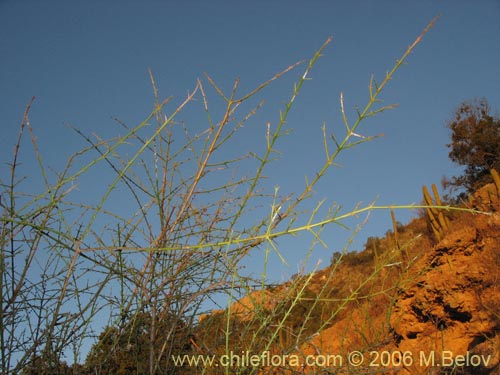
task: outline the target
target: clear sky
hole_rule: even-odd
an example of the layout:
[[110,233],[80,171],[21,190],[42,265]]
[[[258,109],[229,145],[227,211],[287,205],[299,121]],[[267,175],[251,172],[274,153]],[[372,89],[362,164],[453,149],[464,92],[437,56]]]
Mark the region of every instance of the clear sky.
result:
[[[44,1],[4,1],[0,2],[0,143],[1,177],[5,178],[24,109],[30,98],[36,96],[30,116],[45,163],[57,170],[63,167],[65,158],[86,144],[65,125],[70,124],[89,134],[95,133],[105,138],[124,132],[112,118],[117,117],[131,126],[138,124],[151,112],[154,100],[148,74],[151,67],[163,98],[173,94],[175,103],[180,103],[206,71],[223,88],[229,91],[235,78],[240,77],[242,91],[255,86],[296,61],[310,58],[329,36],[334,37],[300,94],[286,125],[292,132],[277,145],[282,155],[270,178],[270,186],[279,185],[284,194],[302,191],[305,175],[324,161],[321,140],[323,123],[341,135],[343,127],[339,115],[339,94],[343,92],[347,114],[353,121],[355,105],[364,106],[367,100],[370,75],[374,74],[379,81],[430,21],[440,13],[440,18],[390,84],[383,96],[386,104],[397,103],[399,108],[368,121],[358,132],[368,136],[383,133],[384,137],[346,153],[341,159],[343,169],[333,169],[316,191],[313,202],[325,198],[327,206],[337,201],[347,211],[360,202],[367,204],[377,198],[379,204],[407,204],[420,202],[422,185],[439,184],[442,177],[459,173],[447,158],[448,130],[443,126],[458,104],[469,98],[486,97],[495,110],[500,109],[500,1],[494,1],[198,1]],[[258,99],[266,99],[266,106],[246,127],[254,130],[235,149],[249,149],[262,147],[267,120],[276,125],[279,112],[305,67],[300,66],[260,95]],[[290,268],[283,267],[276,279],[285,278],[296,272],[310,238],[279,242],[290,263]],[[359,250],[369,236],[382,235],[391,227],[389,212],[374,213],[351,247]],[[317,250],[314,256],[328,262],[333,251],[342,249],[348,234],[332,228],[323,233],[330,248]],[[29,176],[37,171],[34,158],[28,153],[23,156],[24,172]],[[397,211],[397,219],[406,223],[413,213]],[[186,125],[195,132],[207,124],[193,121]],[[94,199],[90,188],[88,199]]]

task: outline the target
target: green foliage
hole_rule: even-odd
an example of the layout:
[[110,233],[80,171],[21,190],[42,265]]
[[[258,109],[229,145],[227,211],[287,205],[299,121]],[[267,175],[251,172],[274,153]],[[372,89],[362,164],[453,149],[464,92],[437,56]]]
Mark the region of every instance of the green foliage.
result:
[[465,189],[466,193],[472,193],[482,186],[492,181],[490,173],[491,169],[500,169],[500,118],[492,115],[487,100],[483,98],[464,102],[457,107],[452,118],[446,125],[451,131],[451,143],[446,146],[450,148],[449,156],[452,161],[466,168],[462,176],[454,177],[450,180],[445,181],[444,185],[449,188]]
[[374,254],[371,252],[365,251],[361,252],[354,251],[346,253],[342,259],[345,264],[351,266],[358,266],[368,264],[372,262],[374,258]]
[[342,253],[338,251],[336,251],[332,254],[330,262],[331,265],[335,264],[340,261],[342,257]]
[[52,356],[42,355],[33,355],[30,360],[26,367],[22,369],[21,375],[71,375],[75,374],[74,370],[77,368],[71,368],[64,362]]
[[367,264],[378,256],[382,250],[381,247],[381,242],[380,238],[374,237],[369,237],[365,245],[365,251],[351,251],[342,253],[337,251],[332,254],[331,259],[331,265],[333,266],[338,263],[339,264],[343,264],[349,266],[354,266]]
[[[139,313],[132,317],[121,327],[107,327],[99,336],[97,343],[93,345],[85,363],[85,372],[89,374],[125,375],[130,374],[173,374],[181,370],[171,365],[170,354],[182,354],[190,351],[190,335],[186,324],[173,316],[167,315],[161,318],[153,319],[150,313]],[[155,362],[150,362],[150,356],[152,352],[155,357]],[[150,368],[151,363],[154,363],[154,368]],[[153,352],[149,350],[152,346]]]

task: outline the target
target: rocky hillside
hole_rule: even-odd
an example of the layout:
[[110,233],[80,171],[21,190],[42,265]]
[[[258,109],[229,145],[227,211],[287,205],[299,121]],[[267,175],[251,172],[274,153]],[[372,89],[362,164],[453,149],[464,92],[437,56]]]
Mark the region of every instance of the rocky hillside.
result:
[[[285,284],[252,293],[234,304],[227,311],[216,311],[202,318],[198,326],[196,349],[201,353],[222,356],[229,350],[245,358],[233,358],[232,369],[245,373],[273,373],[376,374],[387,373],[410,374],[500,374],[500,208],[497,187],[491,183],[470,198],[468,206],[490,214],[450,211],[445,213],[447,225],[437,237],[425,212],[405,226],[397,226],[383,238],[369,238],[364,250],[356,253],[334,254],[330,266],[314,274],[300,275]],[[213,367],[208,373],[222,373],[220,367]],[[251,355],[258,356],[253,363],[248,363]]]

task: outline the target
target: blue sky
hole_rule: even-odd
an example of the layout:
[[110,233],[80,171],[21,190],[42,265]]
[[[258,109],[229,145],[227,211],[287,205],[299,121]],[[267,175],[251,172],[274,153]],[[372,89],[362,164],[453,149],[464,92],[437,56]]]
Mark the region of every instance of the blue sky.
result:
[[[241,77],[241,93],[254,87],[294,62],[310,58],[330,35],[333,40],[315,67],[298,98],[287,123],[291,133],[277,144],[282,156],[270,175],[269,186],[279,185],[282,193],[300,192],[304,186],[304,176],[322,164],[321,129],[323,124],[341,134],[343,127],[339,114],[339,94],[343,93],[349,119],[354,120],[356,105],[363,107],[368,99],[368,85],[371,73],[379,81],[430,21],[440,13],[440,18],[390,84],[382,97],[385,104],[398,103],[398,108],[367,121],[358,131],[365,135],[385,134],[382,138],[345,153],[339,160],[344,168],[333,169],[316,190],[311,204],[325,198],[327,206],[337,201],[347,211],[360,202],[367,204],[376,199],[379,204],[407,204],[420,202],[422,185],[439,184],[442,177],[459,173],[447,158],[448,130],[443,126],[458,104],[474,97],[486,97],[495,110],[500,105],[500,1],[263,1],[235,2],[223,1],[67,2],[1,1],[0,6],[0,111],[2,115],[0,144],[1,176],[5,178],[25,106],[33,95],[36,99],[29,116],[45,163],[57,170],[64,166],[64,160],[86,144],[66,124],[71,124],[86,133],[108,138],[123,131],[112,118],[116,117],[132,126],[141,122],[151,111],[154,100],[147,69],[153,70],[162,97],[174,96],[173,103],[180,103],[206,71],[225,91],[230,89],[235,78]],[[258,96],[267,102],[257,116],[245,126],[246,135],[228,149],[228,153],[262,147],[266,123],[276,124],[279,112],[291,94],[293,85],[303,73],[304,66],[300,66]],[[296,272],[310,238],[279,242],[291,266],[281,267],[276,279],[286,278]],[[368,236],[383,235],[390,226],[389,211],[373,214],[352,245],[353,250],[360,249]],[[329,248],[315,250],[314,259],[321,258],[327,264],[333,251],[341,250],[349,234],[333,228],[323,232]],[[37,174],[35,160],[27,148],[22,158],[24,173],[29,176]],[[187,117],[192,121],[186,125],[195,132],[206,126],[202,119]],[[83,201],[96,199],[90,186],[79,190]],[[407,223],[413,213],[397,211],[397,219]],[[214,90],[207,93],[215,101]]]

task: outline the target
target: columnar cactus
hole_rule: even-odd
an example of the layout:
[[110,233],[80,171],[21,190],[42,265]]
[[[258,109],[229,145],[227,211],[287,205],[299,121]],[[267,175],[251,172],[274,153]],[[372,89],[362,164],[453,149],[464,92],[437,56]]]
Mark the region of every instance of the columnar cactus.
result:
[[437,188],[435,184],[432,184],[432,190],[435,198],[435,202],[432,198],[425,184],[422,189],[425,203],[428,207],[426,208],[428,216],[430,221],[431,227],[438,241],[441,240],[445,233],[449,228],[449,220],[444,214],[442,209],[439,209],[435,206],[442,206],[441,200],[439,196]]

